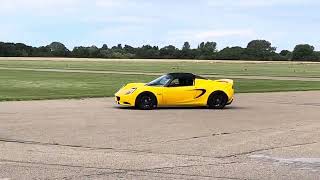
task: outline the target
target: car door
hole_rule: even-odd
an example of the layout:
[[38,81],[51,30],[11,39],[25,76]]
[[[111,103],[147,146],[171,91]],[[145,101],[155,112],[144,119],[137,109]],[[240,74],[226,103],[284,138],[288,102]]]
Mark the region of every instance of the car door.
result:
[[[174,78],[168,86],[163,88],[163,99],[166,105],[185,105],[192,104],[193,100],[194,101],[196,94],[195,85],[194,87],[193,79],[189,80],[176,78],[175,80]],[[189,81],[189,83],[184,83],[187,81]]]

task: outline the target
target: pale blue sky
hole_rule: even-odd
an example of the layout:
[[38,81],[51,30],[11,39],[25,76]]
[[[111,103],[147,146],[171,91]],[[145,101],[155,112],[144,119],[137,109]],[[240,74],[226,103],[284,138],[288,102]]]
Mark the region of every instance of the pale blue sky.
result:
[[184,41],[189,41],[194,48],[202,41],[214,41],[218,43],[218,48],[222,49],[226,46],[245,46],[252,39],[266,39],[279,49],[293,49],[295,44],[308,43],[320,50],[320,40],[319,35],[320,23],[320,2],[315,0],[196,0],[97,0],[0,0],[0,13],[1,17],[0,28],[0,41],[13,42],[21,42],[36,46],[46,45],[53,41],[59,41],[65,44],[70,49],[78,45],[88,46],[93,45],[100,46],[105,43],[111,46],[121,43],[136,46],[147,44],[162,46],[172,44],[180,48]]

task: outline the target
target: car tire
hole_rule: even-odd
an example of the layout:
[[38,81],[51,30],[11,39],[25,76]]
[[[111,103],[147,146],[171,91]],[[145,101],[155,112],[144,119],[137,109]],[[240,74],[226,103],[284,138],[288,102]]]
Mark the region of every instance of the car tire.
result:
[[227,104],[228,100],[228,96],[223,92],[216,92],[212,94],[211,94],[208,99],[208,103],[207,103],[209,108],[212,109],[223,109]]
[[153,94],[149,93],[143,93],[139,95],[136,100],[135,106],[137,109],[144,110],[149,110],[156,109],[157,107],[157,101],[156,97]]

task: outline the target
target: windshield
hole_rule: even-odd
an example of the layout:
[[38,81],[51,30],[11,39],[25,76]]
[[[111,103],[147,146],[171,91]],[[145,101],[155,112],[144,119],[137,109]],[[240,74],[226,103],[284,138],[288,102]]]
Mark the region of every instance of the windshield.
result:
[[163,86],[167,84],[172,78],[173,77],[169,75],[165,75],[163,76],[162,76],[154,80],[147,84],[145,85],[150,86]]

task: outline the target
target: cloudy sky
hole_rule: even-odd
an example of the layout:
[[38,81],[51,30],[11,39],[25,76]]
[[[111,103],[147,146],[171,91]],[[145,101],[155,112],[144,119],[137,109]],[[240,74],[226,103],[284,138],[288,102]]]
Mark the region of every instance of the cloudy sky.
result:
[[266,39],[279,49],[293,49],[295,44],[304,43],[310,43],[320,50],[320,12],[320,2],[316,0],[199,0],[71,0],[0,0],[0,41],[13,42],[21,42],[36,46],[46,45],[53,41],[60,41],[70,48],[79,45],[85,46],[94,45],[100,46],[105,43],[111,46],[120,43],[135,46],[146,44],[163,46],[168,44],[172,44],[181,47],[184,41],[189,41],[194,48],[202,41],[217,41],[219,49],[229,46],[245,46],[251,39]]

